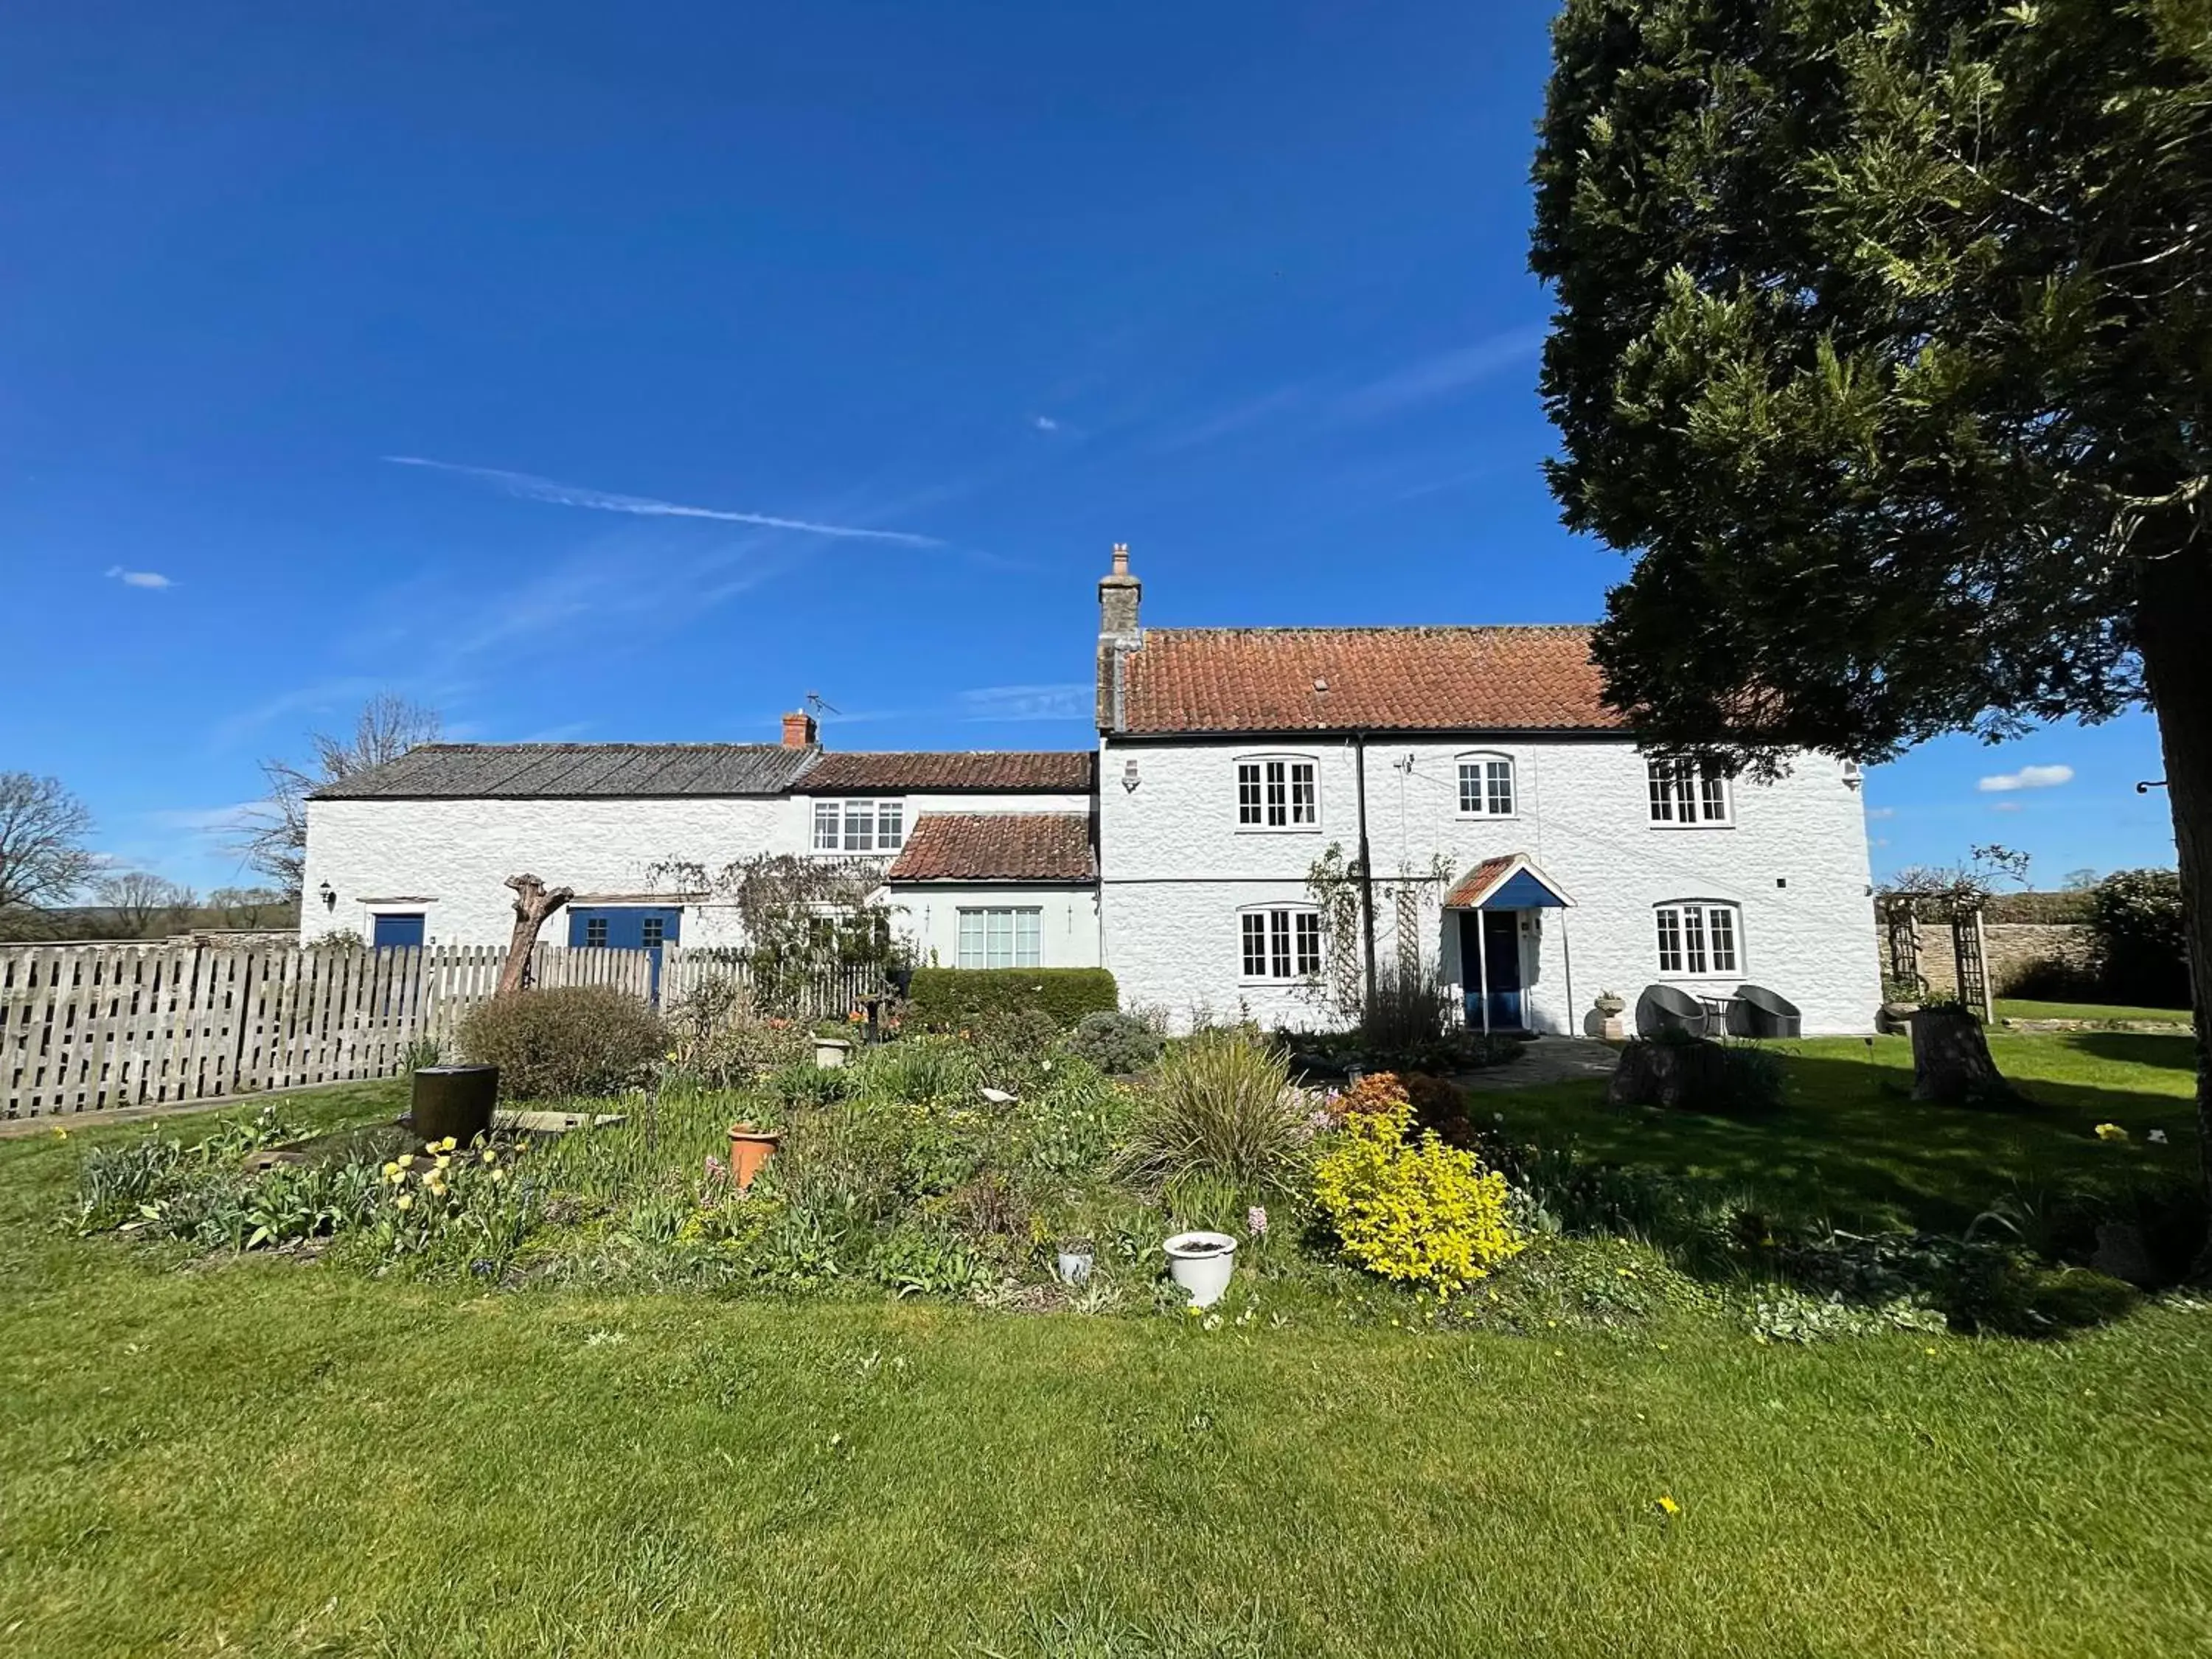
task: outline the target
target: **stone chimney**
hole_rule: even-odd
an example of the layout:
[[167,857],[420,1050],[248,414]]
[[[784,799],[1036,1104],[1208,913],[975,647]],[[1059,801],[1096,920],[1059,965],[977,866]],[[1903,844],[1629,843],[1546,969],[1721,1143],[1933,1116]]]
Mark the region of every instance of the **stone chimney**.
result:
[[1097,719],[1101,733],[1119,730],[1121,724],[1122,671],[1125,656],[1140,646],[1139,605],[1142,583],[1130,573],[1127,544],[1114,544],[1111,571],[1098,582],[1101,621],[1097,654]]
[[1102,635],[1134,637],[1139,632],[1141,581],[1130,573],[1127,544],[1116,543],[1113,548],[1111,573],[1101,579],[1098,585]]
[[809,712],[789,712],[782,716],[782,746],[788,748],[803,748],[815,746],[818,741],[817,720]]

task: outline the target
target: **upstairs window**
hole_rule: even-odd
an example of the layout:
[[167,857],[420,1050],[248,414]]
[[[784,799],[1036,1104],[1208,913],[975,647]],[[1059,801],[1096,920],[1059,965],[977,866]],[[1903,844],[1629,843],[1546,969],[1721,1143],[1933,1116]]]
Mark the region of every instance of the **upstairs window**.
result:
[[1287,907],[1248,910],[1239,914],[1242,974],[1245,980],[1288,981],[1316,977],[1322,970],[1321,924],[1317,911]]
[[847,800],[816,800],[813,809],[813,848],[816,852],[856,854],[896,852],[903,844],[903,804],[902,800],[852,799]]
[[1513,762],[1508,757],[1495,755],[1473,755],[1461,757],[1458,763],[1459,813],[1464,817],[1512,817],[1517,812]]
[[1319,827],[1316,764],[1312,760],[1263,757],[1237,762],[1237,822],[1241,828],[1291,829]]
[[1654,824],[1684,826],[1729,823],[1731,820],[1730,781],[1720,763],[1708,757],[1652,757],[1647,763],[1650,817]]
[[1734,905],[1699,901],[1668,902],[1656,908],[1658,972],[1663,975],[1689,977],[1736,975],[1741,972],[1739,914]]

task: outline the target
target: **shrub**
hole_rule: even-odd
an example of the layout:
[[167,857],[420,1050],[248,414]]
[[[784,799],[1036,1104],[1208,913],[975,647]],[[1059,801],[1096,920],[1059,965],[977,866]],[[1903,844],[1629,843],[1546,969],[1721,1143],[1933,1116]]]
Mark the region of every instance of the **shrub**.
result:
[[1163,1045],[1160,1035],[1150,1024],[1137,1016],[1110,1011],[1102,1011],[1085,1015],[1069,1036],[1066,1045],[1069,1052],[1109,1074],[1127,1074],[1141,1071],[1157,1059]]
[[1232,1031],[1208,1031],[1194,1036],[1164,1054],[1136,1111],[1123,1163],[1130,1175],[1163,1182],[1193,1173],[1220,1176],[1256,1196],[1267,1192],[1296,1193],[1310,1146],[1311,1130],[1307,1099],[1288,1084],[1286,1057],[1280,1049],[1255,1043]]
[[1451,998],[1434,977],[1418,969],[1403,969],[1378,979],[1372,995],[1366,1000],[1360,1025],[1362,1044],[1370,1054],[1395,1056],[1433,1046],[1445,1036],[1451,1018]]
[[710,977],[669,1008],[666,1018],[674,1068],[699,1087],[737,1089],[781,1067],[811,1060],[812,1046],[809,1032],[790,1018],[761,1017],[744,986],[734,978]]
[[2177,871],[2145,869],[2114,872],[2100,884],[2092,895],[2092,917],[2100,974],[2106,994],[2126,1005],[2166,1008],[2190,1007],[2191,988],[2185,951],[2181,888]]
[[1408,1141],[1413,1108],[1402,1096],[1389,1109],[1353,1113],[1315,1169],[1314,1194],[1350,1260],[1380,1276],[1449,1293],[1477,1280],[1524,1247],[1508,1216],[1508,1188],[1502,1175],[1485,1170],[1473,1153],[1447,1146],[1431,1131]]
[[1058,1029],[1066,1030],[1091,1012],[1113,1011],[1118,1007],[1118,991],[1113,975],[1103,969],[921,969],[915,971],[908,992],[912,1016],[925,1025],[939,1029],[957,1027],[989,1016],[1037,1010],[1049,1016]]
[[529,990],[481,1004],[463,1020],[459,1035],[462,1050],[474,1061],[500,1066],[501,1091],[513,1098],[611,1095],[643,1082],[667,1043],[663,1023],[642,1000],[609,987],[578,986]]

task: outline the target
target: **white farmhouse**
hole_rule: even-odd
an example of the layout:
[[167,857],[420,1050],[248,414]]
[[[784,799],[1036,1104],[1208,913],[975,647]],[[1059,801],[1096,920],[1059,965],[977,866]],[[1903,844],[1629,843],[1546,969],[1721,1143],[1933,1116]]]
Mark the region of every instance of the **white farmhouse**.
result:
[[504,944],[511,921],[506,877],[529,869],[579,894],[554,927],[554,942],[635,948],[738,943],[732,907],[671,872],[778,852],[882,860],[888,896],[922,960],[950,967],[1108,967],[1127,1003],[1306,1027],[1339,1023],[1369,982],[1408,964],[1441,982],[1470,1024],[1549,1033],[1583,1030],[1601,991],[1634,1001],[1654,985],[1720,1003],[1755,985],[1797,1006],[1808,1034],[1869,1030],[1880,993],[1866,839],[1856,769],[1811,754],[1765,785],[1690,760],[1645,757],[1602,697],[1586,628],[1146,629],[1124,548],[1100,585],[1097,750],[1039,753],[825,752],[807,715],[787,715],[780,744],[430,744],[310,800],[303,937],[351,930],[378,944]]

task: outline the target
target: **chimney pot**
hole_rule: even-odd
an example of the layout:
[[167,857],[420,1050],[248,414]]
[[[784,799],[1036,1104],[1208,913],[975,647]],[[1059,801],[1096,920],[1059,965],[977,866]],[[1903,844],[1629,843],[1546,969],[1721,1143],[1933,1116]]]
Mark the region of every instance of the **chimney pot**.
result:
[[788,748],[803,748],[813,746],[817,743],[817,726],[816,720],[809,712],[787,712],[782,717],[782,746]]
[[1102,635],[1133,636],[1138,634],[1141,583],[1128,569],[1128,544],[1115,544],[1112,549],[1111,570],[1098,584]]

